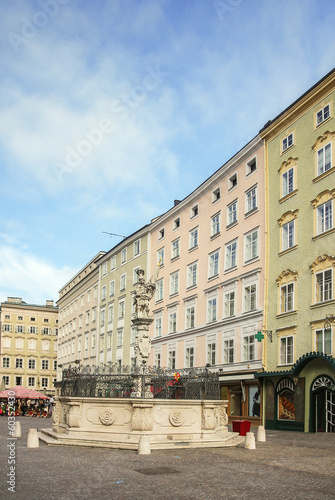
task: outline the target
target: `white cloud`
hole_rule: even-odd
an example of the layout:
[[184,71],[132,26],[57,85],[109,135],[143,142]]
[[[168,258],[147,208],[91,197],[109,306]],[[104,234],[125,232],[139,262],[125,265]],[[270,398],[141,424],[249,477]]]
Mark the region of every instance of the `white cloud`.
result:
[[54,266],[44,258],[22,251],[10,246],[0,246],[0,297],[2,301],[6,300],[7,296],[18,296],[28,303],[44,304],[46,299],[58,300],[58,290],[78,271],[65,266],[58,268]]

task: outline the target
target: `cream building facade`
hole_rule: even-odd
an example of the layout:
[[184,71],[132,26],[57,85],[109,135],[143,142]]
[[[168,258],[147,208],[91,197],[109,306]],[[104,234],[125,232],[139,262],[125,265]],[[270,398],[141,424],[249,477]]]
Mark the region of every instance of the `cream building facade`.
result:
[[151,240],[150,269],[161,263],[155,300],[150,307],[155,317],[151,332],[152,341],[151,364],[172,369],[210,365],[212,370],[220,370],[221,395],[223,399],[228,399],[228,413],[230,420],[243,417],[254,418],[256,425],[260,420],[261,389],[253,374],[262,368],[262,343],[257,341],[257,332],[263,330],[263,300],[265,231],[263,142],[257,136],[194,191],[151,225],[150,232]]
[[47,300],[45,305],[28,304],[18,297],[8,297],[6,301],[1,303],[1,379],[7,389],[20,385],[37,390],[44,391],[48,394],[54,393],[53,384],[56,378],[57,368],[58,311],[58,307],[54,305],[54,300]]
[[104,255],[104,252],[100,252],[92,259],[69,281],[60,289],[58,302],[59,312],[59,334],[58,357],[58,371],[57,378],[61,380],[61,371],[68,366],[75,363],[82,366],[95,365],[97,361],[98,350],[97,345],[98,340],[99,306],[99,267],[95,262]]
[[99,306],[98,351],[97,362],[101,364],[116,363],[119,367],[135,365],[135,354],[134,350],[136,334],[136,329],[131,324],[131,319],[134,312],[133,297],[138,280],[137,270],[141,268],[147,275],[150,238],[148,237],[149,225],[147,225],[125,238],[117,245],[99,259]]

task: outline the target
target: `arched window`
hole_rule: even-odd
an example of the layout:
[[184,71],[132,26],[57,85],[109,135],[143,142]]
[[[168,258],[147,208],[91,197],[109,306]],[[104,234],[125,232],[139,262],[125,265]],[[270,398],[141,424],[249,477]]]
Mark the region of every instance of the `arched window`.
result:
[[277,416],[278,420],[291,421],[295,421],[295,415],[294,392],[294,382],[290,379],[287,378],[280,381],[277,386],[277,400],[278,404],[277,406],[278,410],[278,414]]

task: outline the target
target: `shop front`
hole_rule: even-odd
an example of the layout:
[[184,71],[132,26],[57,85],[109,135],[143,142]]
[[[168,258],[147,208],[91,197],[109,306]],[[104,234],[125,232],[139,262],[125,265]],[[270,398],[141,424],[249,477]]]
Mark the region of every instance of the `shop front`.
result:
[[227,411],[229,422],[227,423],[231,424],[235,421],[247,420],[251,422],[251,426],[254,427],[261,425],[262,417],[261,411],[262,405],[262,389],[260,381],[255,379],[254,374],[249,373],[244,375],[220,375],[220,382],[221,398],[228,401]]
[[261,372],[256,374],[256,378],[262,383],[264,398],[264,424],[267,429],[303,431],[308,432],[335,432],[335,358],[315,351],[304,355],[289,370],[274,372]]

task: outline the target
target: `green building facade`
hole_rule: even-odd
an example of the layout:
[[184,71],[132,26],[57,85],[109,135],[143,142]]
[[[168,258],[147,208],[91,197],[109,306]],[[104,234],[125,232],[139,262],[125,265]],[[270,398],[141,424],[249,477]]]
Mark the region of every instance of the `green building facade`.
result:
[[293,430],[335,432],[335,348],[335,295],[334,291],[335,245],[334,207],[335,189],[335,120],[334,116],[335,92],[335,70],[333,70],[277,117],[265,125],[260,133],[265,143],[267,218],[267,263],[266,294],[264,318],[267,332],[264,339],[264,371],[256,375],[263,381],[264,399],[264,423],[267,428]]

